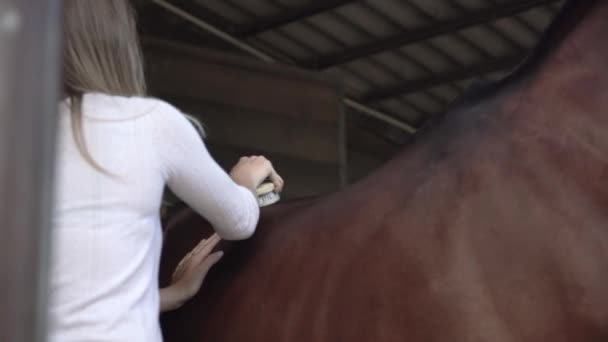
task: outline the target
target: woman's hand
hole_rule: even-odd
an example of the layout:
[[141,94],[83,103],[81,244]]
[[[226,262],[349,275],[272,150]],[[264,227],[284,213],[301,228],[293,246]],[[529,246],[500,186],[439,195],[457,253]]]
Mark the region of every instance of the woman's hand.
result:
[[242,157],[239,161],[233,168],[230,174],[232,178],[236,183],[249,189],[255,194],[256,189],[262,182],[268,178],[274,183],[276,192],[281,192],[284,186],[284,182],[280,175],[275,170],[269,160],[262,156],[253,156],[249,157]]
[[209,239],[204,239],[190,252],[180,261],[175,270],[172,277],[172,282],[170,286],[160,290],[161,311],[166,311],[176,309],[180,307],[198,292],[208,272],[212,266],[220,260],[223,255],[221,251],[211,254],[212,250],[221,240],[217,234],[213,234]]

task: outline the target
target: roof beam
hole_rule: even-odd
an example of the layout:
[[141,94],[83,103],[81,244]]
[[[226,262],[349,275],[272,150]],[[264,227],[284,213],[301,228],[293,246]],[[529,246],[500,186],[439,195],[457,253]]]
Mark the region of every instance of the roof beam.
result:
[[299,21],[321,13],[335,9],[339,7],[353,3],[359,0],[313,0],[312,2],[306,5],[289,9],[286,10],[276,15],[261,18],[250,24],[244,25],[238,28],[235,34],[241,37],[246,37],[256,35],[269,30],[275,29],[293,22]]
[[300,64],[311,68],[322,69],[329,68],[373,55],[381,52],[399,48],[399,47],[431,39],[435,37],[470,27],[497,20],[501,18],[512,16],[538,6],[546,5],[557,2],[559,0],[518,0],[476,11],[472,11],[463,17],[436,23],[430,27],[414,30],[405,31],[373,42],[353,47],[336,53],[318,57],[310,60],[304,61]]
[[237,25],[226,18],[205,7],[198,4],[194,1],[188,0],[170,0],[171,4],[180,8],[196,17],[201,19],[210,24],[222,29],[224,31],[231,33],[235,32],[237,29]]
[[427,78],[406,82],[388,87],[370,91],[361,98],[361,101],[365,103],[372,103],[395,97],[401,96],[431,88],[444,84],[468,79],[485,74],[512,68],[522,62],[526,56],[526,53],[523,52],[513,55],[491,59],[479,64],[436,74]]

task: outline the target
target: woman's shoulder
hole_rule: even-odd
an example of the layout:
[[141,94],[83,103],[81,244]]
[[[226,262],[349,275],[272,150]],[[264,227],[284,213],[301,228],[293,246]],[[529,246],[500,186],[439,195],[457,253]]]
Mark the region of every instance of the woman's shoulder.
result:
[[147,97],[138,99],[147,105],[142,107],[149,108],[148,113],[152,121],[155,122],[159,129],[163,131],[173,131],[173,134],[183,135],[184,134],[188,135],[195,131],[200,138],[205,139],[205,131],[203,126],[198,119],[185,113],[170,103],[158,98]]
[[179,120],[181,113],[176,107],[161,99],[153,97],[131,96],[119,96],[100,93],[86,93],[83,98],[83,112],[84,116],[94,119],[109,120],[128,120],[146,116],[156,120]]
[[203,125],[196,117],[185,113],[173,105],[161,99],[149,97],[150,98],[140,98],[150,104],[151,108],[152,108],[151,113],[157,117],[157,120],[163,121],[163,126],[168,125],[175,125],[188,130],[193,128],[201,138],[205,138],[205,133]]
[[116,96],[98,93],[87,93],[83,99],[83,113],[86,118],[97,121],[126,121],[137,122],[144,125],[148,128],[164,136],[169,135],[179,137],[177,136],[188,135],[195,131],[203,139],[205,135],[203,127],[197,119],[187,115],[170,103],[159,98],[134,96],[132,97]]

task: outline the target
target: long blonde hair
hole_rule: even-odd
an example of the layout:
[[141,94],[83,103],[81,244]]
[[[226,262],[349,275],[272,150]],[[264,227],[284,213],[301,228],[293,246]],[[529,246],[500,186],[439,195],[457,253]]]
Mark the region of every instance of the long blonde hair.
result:
[[136,27],[135,13],[128,0],[66,0],[64,7],[63,36],[64,40],[63,55],[63,83],[64,91],[69,100],[74,138],[79,151],[88,162],[99,171],[106,172],[93,158],[87,149],[82,127],[82,105],[83,95],[88,92],[98,92],[111,95],[128,96],[145,96],[146,90],[141,49]]

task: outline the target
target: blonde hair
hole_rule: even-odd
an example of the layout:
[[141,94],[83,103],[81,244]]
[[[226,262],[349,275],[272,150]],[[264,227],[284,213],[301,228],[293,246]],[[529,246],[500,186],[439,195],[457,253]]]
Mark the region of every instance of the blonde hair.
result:
[[63,83],[64,91],[70,101],[70,105],[73,135],[80,153],[94,167],[100,171],[107,173],[93,158],[87,150],[82,127],[82,96],[89,91],[121,96],[146,96],[146,87],[141,49],[137,31],[134,11],[128,0],[66,0],[64,7],[63,36],[64,40],[63,55]]

